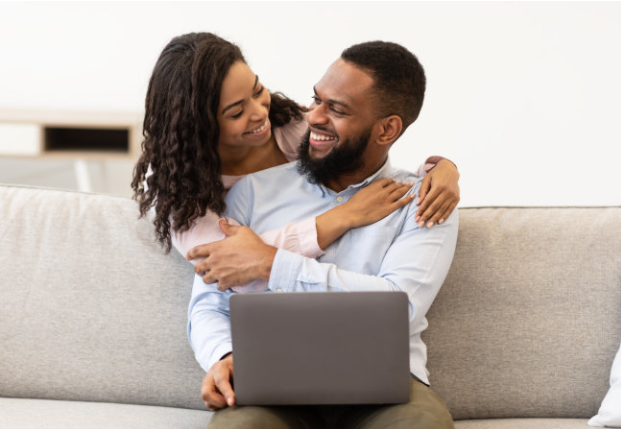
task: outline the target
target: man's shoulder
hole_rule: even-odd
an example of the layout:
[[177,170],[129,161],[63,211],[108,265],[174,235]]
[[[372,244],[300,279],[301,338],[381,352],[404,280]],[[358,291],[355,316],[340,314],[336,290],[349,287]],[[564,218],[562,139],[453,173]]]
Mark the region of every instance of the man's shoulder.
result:
[[413,182],[414,181],[418,181],[423,179],[415,172],[402,168],[400,168],[389,165],[387,170],[385,174],[389,177],[395,178],[396,180],[409,181]]
[[422,177],[411,171],[401,168],[396,168],[391,166],[385,173],[384,177],[389,177],[401,182],[413,183],[412,189],[407,193],[417,192],[420,188],[422,181]]

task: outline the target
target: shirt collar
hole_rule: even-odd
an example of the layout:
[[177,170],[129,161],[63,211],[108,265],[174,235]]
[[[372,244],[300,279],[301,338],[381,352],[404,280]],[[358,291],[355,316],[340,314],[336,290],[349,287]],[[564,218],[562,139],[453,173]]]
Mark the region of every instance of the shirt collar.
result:
[[342,191],[338,193],[331,189],[321,184],[317,185],[312,185],[314,189],[316,189],[319,194],[323,196],[330,195],[348,194],[352,194],[376,180],[387,177],[392,177],[394,174],[392,166],[388,157],[386,161],[375,173],[365,179],[361,182],[356,184],[352,184]]

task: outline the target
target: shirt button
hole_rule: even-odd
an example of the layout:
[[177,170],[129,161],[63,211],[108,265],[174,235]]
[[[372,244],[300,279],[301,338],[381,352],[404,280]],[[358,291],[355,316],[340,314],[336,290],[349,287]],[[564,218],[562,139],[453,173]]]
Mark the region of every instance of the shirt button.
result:
[[340,203],[343,201],[343,197],[342,196],[338,196],[336,199],[337,202]]

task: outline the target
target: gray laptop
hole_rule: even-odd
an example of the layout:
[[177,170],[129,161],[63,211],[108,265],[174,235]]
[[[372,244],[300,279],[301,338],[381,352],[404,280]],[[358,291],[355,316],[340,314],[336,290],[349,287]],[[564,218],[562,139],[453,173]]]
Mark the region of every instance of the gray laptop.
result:
[[377,404],[404,403],[408,401],[410,389],[408,298],[403,292],[323,292],[319,293],[265,293],[235,294],[231,296],[230,303],[234,364],[234,390],[238,405],[260,405]]

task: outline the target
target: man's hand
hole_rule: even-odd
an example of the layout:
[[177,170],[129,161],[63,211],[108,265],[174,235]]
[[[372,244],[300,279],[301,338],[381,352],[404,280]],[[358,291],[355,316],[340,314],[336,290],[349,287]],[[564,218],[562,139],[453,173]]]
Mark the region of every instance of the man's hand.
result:
[[263,280],[268,281],[271,273],[272,264],[277,251],[275,247],[266,244],[249,228],[245,226],[231,226],[224,220],[220,220],[220,227],[227,237],[223,240],[194,247],[188,252],[187,259],[205,258],[195,264],[194,269],[196,273],[202,276],[205,283],[218,283],[218,290],[224,291],[234,286],[245,284],[255,280]]
[[233,359],[232,354],[229,354],[211,367],[205,376],[202,383],[201,390],[201,397],[205,404],[210,410],[215,411],[219,409],[234,405],[235,401],[235,397],[231,382],[233,375]]
[[420,206],[416,214],[416,221],[420,227],[426,226],[430,228],[437,223],[442,224],[456,207],[460,199],[460,189],[458,183],[460,175],[456,167],[451,161],[444,159],[439,162],[424,178],[419,191],[419,198],[417,202]]

